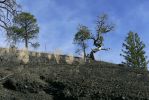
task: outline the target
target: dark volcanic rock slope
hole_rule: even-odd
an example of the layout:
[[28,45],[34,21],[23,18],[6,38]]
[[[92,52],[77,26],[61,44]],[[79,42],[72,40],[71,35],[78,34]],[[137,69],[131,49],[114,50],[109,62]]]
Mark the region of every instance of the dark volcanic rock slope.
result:
[[0,70],[0,78],[7,76],[9,76],[0,81],[0,100],[148,100],[149,98],[149,72],[142,69],[136,69],[130,68],[123,66],[109,63],[101,62],[91,62],[93,63],[85,64],[75,64],[71,65],[67,64],[40,65],[33,66],[31,65],[27,65],[23,66],[23,65],[12,67],[1,67]]

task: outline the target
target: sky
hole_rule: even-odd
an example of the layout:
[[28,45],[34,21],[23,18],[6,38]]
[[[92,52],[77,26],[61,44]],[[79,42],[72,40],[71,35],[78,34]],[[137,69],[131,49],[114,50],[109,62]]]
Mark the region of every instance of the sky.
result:
[[[120,55],[122,48],[122,44],[129,31],[137,32],[139,35],[141,39],[146,45],[145,52],[146,50],[146,55],[149,56],[149,40],[148,42],[149,34],[149,0],[17,0],[22,6],[22,10],[28,12],[29,12],[34,15],[37,19],[40,29],[38,41],[40,42],[40,46],[37,51],[47,52],[52,53],[50,52],[54,52],[55,49],[59,49],[64,54],[74,54],[75,56],[75,50],[76,46],[73,43],[73,39],[74,35],[77,31],[77,28],[79,24],[87,25],[93,34],[95,31],[97,16],[98,16],[104,13],[108,14],[109,18],[109,20],[115,24],[115,30],[105,35],[104,38],[105,38],[104,45],[105,48],[111,48],[111,50],[107,51],[102,51],[96,54],[96,58],[99,60],[115,63],[120,63],[124,60],[123,59]],[[0,45],[7,48],[7,44],[4,43],[5,37],[3,33],[0,38]],[[23,47],[21,43],[20,45]],[[91,48],[88,49],[91,50]]]

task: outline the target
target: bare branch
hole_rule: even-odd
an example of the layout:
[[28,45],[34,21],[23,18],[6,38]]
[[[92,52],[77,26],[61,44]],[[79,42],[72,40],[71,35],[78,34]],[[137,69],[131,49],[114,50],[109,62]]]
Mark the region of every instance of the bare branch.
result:
[[5,3],[7,1],[5,0],[1,1],[0,2],[1,3]]
[[95,53],[102,50],[107,51],[110,49],[108,48],[102,48],[104,44],[103,45],[104,40],[104,36],[103,35],[113,30],[114,29],[114,25],[113,24],[108,22],[108,16],[106,14],[102,14],[104,15],[99,16],[96,24],[97,24],[96,28],[97,34],[94,34],[96,35],[89,38],[93,40],[93,44],[95,47],[95,48],[91,50],[90,54],[90,58],[93,60],[95,60],[94,55]]
[[109,48],[103,48],[100,50],[104,50],[107,51],[111,49]]
[[13,16],[15,16],[17,13],[17,9],[19,5],[16,3],[16,0],[0,0],[0,27],[4,28],[7,32],[6,27],[7,25],[7,27],[11,25]]

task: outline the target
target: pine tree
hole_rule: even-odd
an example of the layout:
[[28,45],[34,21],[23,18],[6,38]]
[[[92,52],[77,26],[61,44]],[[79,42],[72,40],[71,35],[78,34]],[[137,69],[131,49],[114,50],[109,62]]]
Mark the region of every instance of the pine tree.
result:
[[147,63],[148,65],[149,61],[147,61],[147,56],[145,56],[145,50],[144,52],[145,45],[140,39],[140,38],[137,33],[131,32],[129,32],[127,37],[126,38],[124,43],[123,44],[124,49],[122,49],[123,54],[120,55],[123,56],[125,60],[125,62],[121,62],[124,64],[128,66],[129,67],[136,67],[143,68],[147,68]]
[[78,31],[77,32],[74,37],[74,45],[75,43],[78,47],[78,50],[77,48],[76,53],[80,53],[82,51],[83,52],[84,60],[86,60],[86,55],[87,57],[86,52],[86,50],[88,46],[87,42],[90,37],[90,30],[88,29],[89,28],[83,25],[79,25]]
[[13,20],[14,24],[13,26],[9,27],[10,31],[9,35],[8,33],[7,36],[8,40],[10,39],[11,41],[15,41],[15,42],[19,41],[23,41],[25,43],[25,47],[28,48],[28,45],[31,44],[31,46],[35,48],[39,47],[39,43],[37,42],[34,43],[30,40],[36,39],[38,37],[39,29],[36,18],[34,17],[35,16],[27,12],[21,12],[21,13],[16,16],[15,16]]

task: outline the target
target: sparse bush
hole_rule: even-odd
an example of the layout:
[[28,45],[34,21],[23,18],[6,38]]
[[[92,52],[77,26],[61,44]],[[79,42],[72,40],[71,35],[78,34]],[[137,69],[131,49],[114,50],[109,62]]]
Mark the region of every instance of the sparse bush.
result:
[[27,48],[24,49],[19,52],[19,58],[17,58],[25,64],[27,64],[29,61],[29,53]]
[[50,54],[48,54],[48,59],[51,60],[52,59],[52,55]]
[[53,54],[54,54],[55,59],[58,64],[60,63],[60,59],[61,51],[58,49],[56,49]]
[[40,57],[41,55],[41,53],[39,53],[38,52],[37,57]]
[[16,53],[17,48],[15,47],[10,47],[9,50],[10,53]]
[[72,64],[74,60],[74,56],[71,54],[70,54],[66,57],[66,61],[68,64]]
[[8,60],[13,62],[17,62],[16,59],[17,59],[16,54],[17,56],[17,48],[15,47],[10,47],[9,49],[9,53],[5,54],[8,56]]

